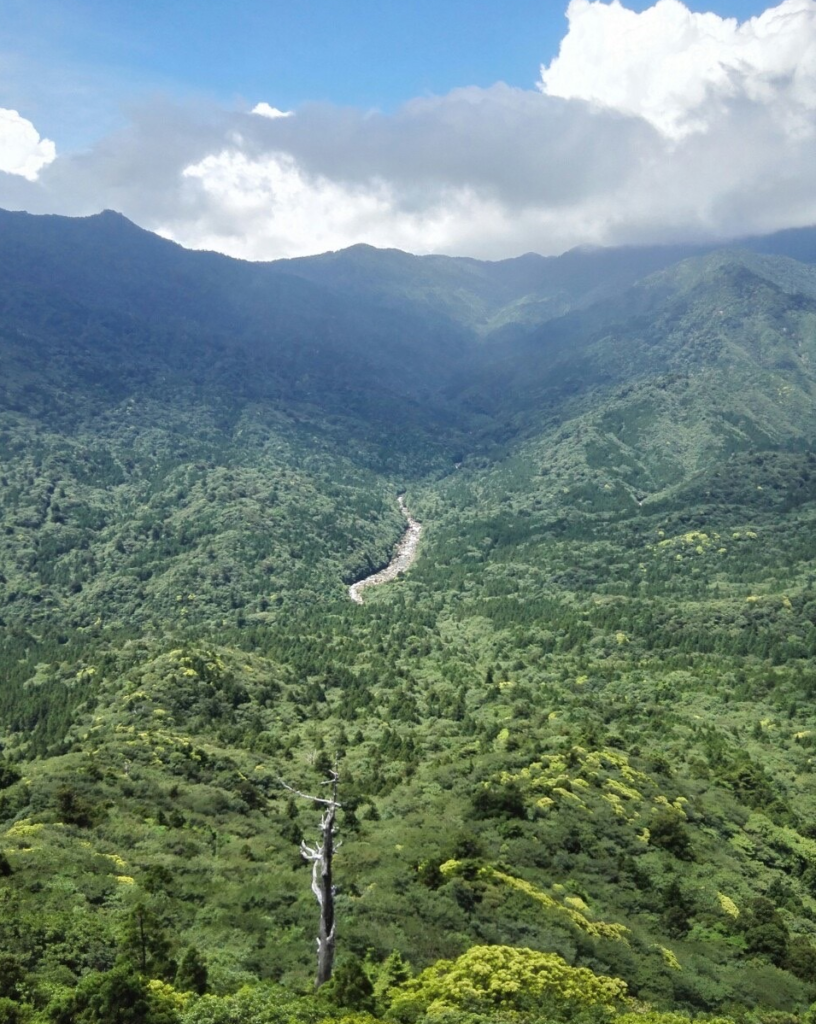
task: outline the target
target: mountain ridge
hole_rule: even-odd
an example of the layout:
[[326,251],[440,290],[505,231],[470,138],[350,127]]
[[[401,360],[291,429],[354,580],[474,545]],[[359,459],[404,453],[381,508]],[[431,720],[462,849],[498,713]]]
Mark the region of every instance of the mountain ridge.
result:
[[[816,268],[777,254],[721,248],[655,267],[667,253],[578,253],[495,268],[361,248],[269,269],[145,237],[117,215],[73,226],[0,216],[0,898],[0,1011],[31,1024],[84,1020],[118,986],[144,994],[148,1024],[316,1023],[365,1010],[393,1024],[434,1024],[438,979],[464,977],[477,962],[488,984],[532,964],[629,993],[602,1010],[575,1004],[560,988],[543,1002],[521,981],[520,1020],[556,1022],[686,1024],[711,1014],[732,1024],[806,1024],[816,996],[816,788],[814,784],[816,613]],[[339,974],[361,985],[310,998],[316,910],[298,844],[314,840],[319,816],[279,784],[314,793],[339,764],[344,845],[336,855]],[[396,497],[401,493],[424,530],[411,570],[352,603],[346,587],[387,563],[405,528]],[[455,989],[448,1011],[493,1024],[505,1010]],[[807,253],[808,232],[766,244]],[[191,963],[205,989],[189,990]]]
[[[438,255],[419,256],[396,249],[379,249],[363,242],[344,249],[312,256],[264,261],[246,261],[212,252],[185,250],[198,253],[201,264],[211,263],[222,269],[237,264],[280,271],[287,269],[298,271],[295,275],[317,282],[330,280],[323,268],[339,262],[348,262],[361,255],[379,254],[377,259],[398,259],[402,268],[408,264],[432,266],[438,268],[445,265],[487,271],[479,277],[479,284],[489,283],[493,288],[504,285],[504,298],[521,296],[541,292],[541,268],[553,269],[546,286],[569,290],[575,264],[582,264],[576,300],[584,304],[597,298],[585,278],[610,276],[609,263],[616,265],[611,283],[605,285],[607,292],[689,256],[730,248],[784,256],[789,254],[800,262],[816,262],[816,228],[801,228],[777,232],[767,236],[752,236],[723,243],[703,243],[679,245],[576,248],[557,256],[546,257],[531,253],[496,261],[481,261],[473,258]],[[119,236],[124,225],[132,225],[134,238],[155,240],[150,243],[158,253],[163,246],[181,248],[177,243],[162,239],[138,227],[122,215],[112,210],[84,218],[62,218],[56,215],[48,215],[40,219],[41,227],[71,224],[74,231],[93,230],[95,225],[115,225]],[[15,219],[30,226],[38,219],[33,215],[0,211],[6,232]],[[507,280],[522,263],[532,272],[522,277],[526,292],[518,293],[518,286]]]

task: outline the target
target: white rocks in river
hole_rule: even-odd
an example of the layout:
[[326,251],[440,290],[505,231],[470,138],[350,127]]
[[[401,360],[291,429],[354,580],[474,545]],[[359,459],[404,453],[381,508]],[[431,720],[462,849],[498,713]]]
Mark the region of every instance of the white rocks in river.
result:
[[399,496],[398,501],[401,509],[408,521],[408,527],[396,550],[392,560],[386,568],[356,583],[349,587],[349,595],[352,601],[359,604],[363,603],[362,592],[364,588],[384,583],[395,579],[399,573],[407,570],[415,559],[422,528],[421,524],[412,517],[406,508],[402,496]]

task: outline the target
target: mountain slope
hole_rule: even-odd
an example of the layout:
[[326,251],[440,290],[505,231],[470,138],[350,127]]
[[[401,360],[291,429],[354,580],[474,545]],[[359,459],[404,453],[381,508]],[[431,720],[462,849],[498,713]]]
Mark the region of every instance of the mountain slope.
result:
[[[418,257],[396,250],[381,250],[361,244],[342,251],[277,262],[271,266],[365,302],[373,300],[404,311],[423,309],[428,316],[443,316],[476,329],[481,336],[513,334],[617,295],[644,278],[694,256],[702,256],[721,247],[697,245],[575,249],[556,257],[542,257],[534,253],[495,262],[439,256]],[[816,229],[803,229],[734,243],[740,250],[788,258],[807,264],[816,263]]]
[[[630,1024],[633,1009],[662,1024],[703,1012],[754,1024],[802,1020],[816,996],[816,788],[813,771],[816,628],[816,488],[814,388],[816,273],[809,264],[753,251],[717,251],[661,263],[667,252],[580,253],[489,265],[361,249],[268,267],[186,252],[108,215],[79,223],[11,216],[0,240],[0,744],[0,993],[33,1022],[78,1018],[71,1000],[131,969],[149,977],[172,1022],[318,1020],[342,1011],[292,996],[311,982],[316,911],[298,842],[312,842],[320,815],[280,784],[315,792],[336,760],[340,764],[343,844],[335,861],[340,951],[378,984],[376,1003],[338,1005],[432,1024],[433,985],[456,974],[444,961],[484,947],[558,954],[569,967],[624,982],[635,1004],[618,1001],[591,1019]],[[407,575],[351,603],[345,585],[385,562],[403,527],[397,492],[424,526],[419,559]],[[563,995],[521,1008],[527,1019],[588,1019]],[[207,960],[212,996],[180,996],[189,957]],[[456,1006],[477,1021],[497,1018],[477,997]],[[430,974],[412,985],[391,952]],[[527,323],[514,304],[543,304]]]
[[[145,232],[113,212],[78,220],[0,213],[0,267],[3,277],[3,299],[8,316],[37,319],[43,306],[122,318],[115,331],[122,337],[126,321],[174,338],[159,342],[165,350],[178,356],[185,344],[216,344],[244,352],[261,361],[284,389],[299,386],[309,375],[324,404],[337,386],[367,385],[359,391],[378,389],[397,400],[423,396],[427,403],[435,391],[436,378],[445,378],[450,364],[460,356],[464,337],[447,321],[443,338],[435,326],[408,314],[396,321],[375,307],[364,308],[324,288],[285,274],[271,264],[251,264],[210,253],[195,253]],[[416,356],[422,357],[424,372],[418,372]]]
[[701,460],[754,444],[807,443],[813,432],[814,359],[816,270],[782,259],[727,251],[689,260],[643,280],[621,296],[554,320],[501,354],[482,381],[469,390],[465,401],[532,432],[531,423],[555,423],[603,406],[603,415],[589,414],[592,433],[607,436],[643,463],[641,472],[653,478],[637,487],[653,491],[700,468]]

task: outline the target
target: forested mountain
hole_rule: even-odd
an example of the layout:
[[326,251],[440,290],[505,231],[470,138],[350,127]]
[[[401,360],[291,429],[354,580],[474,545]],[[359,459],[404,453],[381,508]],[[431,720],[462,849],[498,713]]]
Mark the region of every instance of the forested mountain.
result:
[[[254,264],[184,250],[109,213],[80,221],[0,212],[0,1021],[317,1021],[366,1012],[393,1022],[495,1020],[679,1023],[698,1014],[774,1024],[805,1020],[816,997],[816,584],[816,231],[790,232],[729,247],[592,250],[490,263],[359,247],[306,259]],[[335,980],[311,998],[317,910],[298,843],[315,839],[320,811],[284,787],[316,793],[335,762],[339,766],[342,846],[335,859],[339,957]],[[347,585],[385,565],[404,528],[397,494],[424,526],[418,560],[407,574],[351,603]]]

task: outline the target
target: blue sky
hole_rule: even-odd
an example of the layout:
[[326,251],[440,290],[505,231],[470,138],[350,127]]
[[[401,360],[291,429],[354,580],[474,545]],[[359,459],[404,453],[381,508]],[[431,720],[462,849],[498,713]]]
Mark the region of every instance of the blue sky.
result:
[[584,244],[607,245],[728,239],[816,222],[816,0],[411,0],[160,0],[0,0],[0,207],[84,217],[109,207],[179,243],[251,259],[297,256],[361,243],[497,259],[531,250],[549,254]]
[[[41,131],[65,147],[87,143],[123,117],[121,107],[157,92],[179,97],[206,96],[227,104],[265,100],[287,110],[312,100],[388,111],[416,96],[446,93],[457,86],[489,86],[499,81],[524,88],[533,86],[542,63],[550,63],[566,31],[566,0],[341,0],[44,0],[3,0],[0,40],[0,106],[11,106],[33,117]],[[713,0],[709,4],[686,3],[690,10],[744,19],[762,12],[767,4],[753,0]],[[629,0],[626,6],[640,12],[651,4]]]

